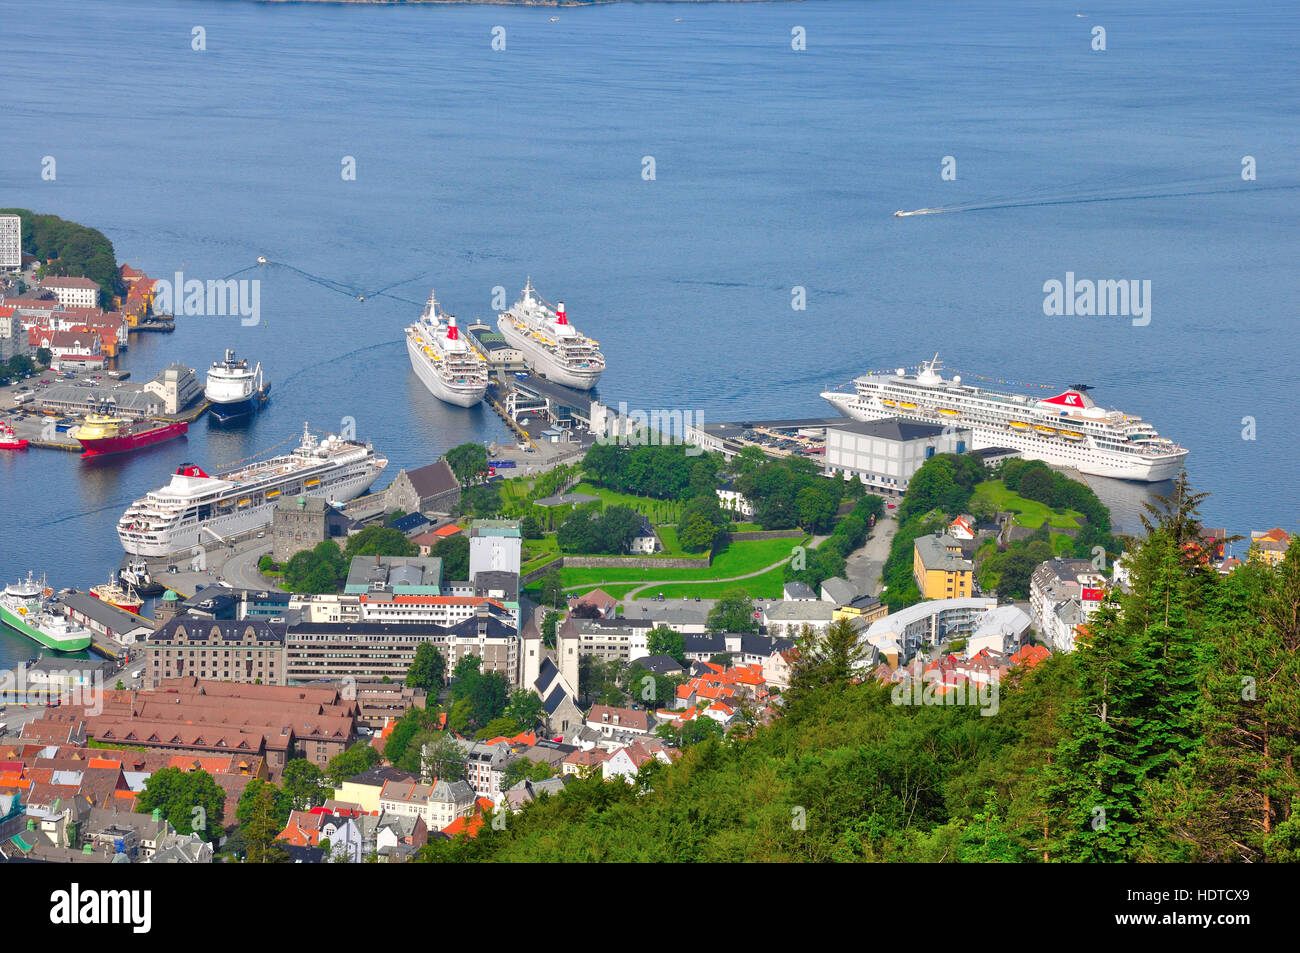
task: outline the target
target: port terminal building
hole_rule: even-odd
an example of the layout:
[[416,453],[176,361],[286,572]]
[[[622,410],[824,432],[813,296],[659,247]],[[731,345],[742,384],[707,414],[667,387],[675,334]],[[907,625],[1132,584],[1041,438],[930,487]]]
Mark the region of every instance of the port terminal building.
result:
[[35,398],[35,405],[38,410],[48,413],[91,413],[105,410],[130,416],[178,415],[202,399],[203,388],[193,370],[177,362],[164,368],[150,380],[142,384],[124,381],[85,382],[51,384]]
[[731,459],[748,446],[756,446],[769,456],[779,458],[802,455],[819,461],[825,474],[858,480],[875,492],[902,495],[917,470],[935,454],[977,454],[986,465],[995,466],[1010,457],[1019,456],[1018,451],[1002,448],[972,449],[972,432],[967,428],[947,427],[892,418],[864,422],[846,416],[743,421],[714,423],[697,422],[687,429],[687,441]]

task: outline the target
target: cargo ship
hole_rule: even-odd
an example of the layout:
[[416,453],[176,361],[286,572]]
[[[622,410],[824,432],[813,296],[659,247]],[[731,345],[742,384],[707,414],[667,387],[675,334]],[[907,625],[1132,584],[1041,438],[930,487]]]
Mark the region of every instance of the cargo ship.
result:
[[408,354],[414,372],[428,390],[442,401],[461,407],[470,407],[480,402],[486,393],[488,378],[486,361],[461,335],[454,316],[442,313],[432,291],[419,321],[405,329]]
[[51,598],[52,592],[43,579],[37,581],[29,570],[26,580],[8,585],[0,595],[0,619],[6,625],[48,649],[60,652],[80,651],[89,647],[92,641],[92,631],[67,617],[55,612],[51,608],[55,603]]
[[538,374],[557,383],[580,390],[593,389],[606,367],[598,342],[582,334],[569,322],[564,303],[559,301],[553,310],[536,294],[529,278],[519,302],[498,317],[498,328],[507,342],[522,352],[525,361]]
[[83,447],[82,457],[88,457],[129,452],[185,435],[189,429],[186,421],[168,421],[145,418],[128,418],[108,414],[92,413],[87,416],[83,424],[70,431],[69,435],[78,441]]
[[937,356],[921,364],[916,373],[870,373],[855,379],[853,392],[829,391],[820,395],[851,418],[866,421],[895,417],[944,427],[951,433],[970,432],[971,449],[1002,447],[1018,450],[1022,456],[1092,475],[1143,482],[1160,482],[1176,476],[1188,451],[1162,435],[1140,417],[1100,407],[1090,398],[1087,385],[1074,385],[1048,398],[994,391],[964,383],[959,375],[944,379],[940,372],[942,365]]
[[213,417],[219,422],[226,422],[247,416],[262,406],[269,399],[270,383],[264,381],[260,361],[254,368],[250,368],[246,359],[237,359],[233,349],[226,349],[223,361],[213,363],[206,376],[204,396],[210,405],[209,409]]
[[116,529],[125,552],[136,556],[151,557],[193,552],[196,547],[270,525],[277,501],[302,496],[324,497],[329,503],[342,503],[357,497],[372,485],[389,462],[375,452],[373,446],[330,434],[318,440],[305,424],[301,443],[294,451],[212,476],[193,463],[181,463],[168,484],[134,501],[121,516]]
[[143,600],[133,587],[129,585],[124,587],[110,580],[108,583],[91,587],[89,591],[92,596],[126,611],[138,614],[143,604]]

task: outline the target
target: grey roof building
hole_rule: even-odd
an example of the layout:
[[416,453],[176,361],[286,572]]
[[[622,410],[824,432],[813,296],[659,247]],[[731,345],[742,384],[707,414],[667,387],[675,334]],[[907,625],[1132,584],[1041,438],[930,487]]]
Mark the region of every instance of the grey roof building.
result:
[[799,581],[786,582],[783,586],[783,599],[786,601],[812,601],[817,600],[818,596],[807,584]]
[[824,472],[848,479],[857,479],[871,488],[901,494],[906,490],[912,476],[935,453],[964,453],[973,440],[971,430],[907,421],[897,417],[871,421],[849,420],[827,427]]
[[57,600],[68,608],[70,616],[99,635],[127,644],[143,637],[154,629],[151,621],[139,615],[123,610],[88,593],[75,591],[60,594]]
[[840,606],[849,604],[861,594],[857,586],[849,582],[846,578],[837,576],[823,580],[820,593],[822,599],[835,605]]
[[652,674],[669,676],[685,674],[686,668],[674,658],[668,655],[658,654],[645,656],[632,660],[632,664],[640,666]]
[[411,471],[401,470],[386,490],[385,505],[388,510],[401,509],[409,513],[450,513],[460,502],[461,488],[452,470],[444,459]]

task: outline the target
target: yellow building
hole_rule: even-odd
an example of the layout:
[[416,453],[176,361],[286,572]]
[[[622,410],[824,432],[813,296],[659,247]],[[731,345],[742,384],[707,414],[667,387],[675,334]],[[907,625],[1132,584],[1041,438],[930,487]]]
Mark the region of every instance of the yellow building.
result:
[[836,606],[833,615],[833,621],[839,621],[845,619],[862,619],[866,625],[888,615],[888,607],[876,597],[870,596],[861,596],[848,603]]
[[1250,549],[1250,558],[1259,560],[1271,566],[1275,566],[1281,563],[1285,556],[1290,543],[1290,536],[1286,531],[1280,528],[1274,528],[1266,532],[1252,532],[1252,539]]
[[962,558],[959,542],[952,537],[937,534],[919,537],[914,544],[914,578],[922,595],[929,599],[969,598],[972,594],[973,562]]
[[380,809],[380,795],[387,781],[408,782],[419,779],[414,775],[394,767],[378,766],[345,781],[333,791],[335,800],[359,805],[363,811],[370,813],[378,813]]

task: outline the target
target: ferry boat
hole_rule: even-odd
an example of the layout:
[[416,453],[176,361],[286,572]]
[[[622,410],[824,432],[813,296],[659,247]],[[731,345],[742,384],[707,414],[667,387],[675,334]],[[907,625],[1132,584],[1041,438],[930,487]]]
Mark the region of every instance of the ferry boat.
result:
[[82,651],[92,643],[92,631],[68,617],[53,611],[52,591],[43,578],[38,581],[29,570],[26,580],[7,585],[0,595],[0,619],[8,626],[48,649],[61,652]]
[[319,440],[305,424],[301,442],[292,452],[212,476],[193,463],[181,463],[167,485],[133,502],[120,519],[116,530],[126,553],[144,557],[189,553],[206,542],[225,541],[228,537],[269,526],[278,496],[320,496],[332,503],[349,501],[369,489],[388,464],[387,459],[376,454],[372,446],[330,434]]
[[143,604],[143,600],[133,587],[129,585],[125,587],[110,580],[108,583],[91,587],[89,591],[92,596],[126,611],[138,614]]
[[129,418],[103,413],[91,413],[85,419],[84,423],[70,431],[69,435],[82,444],[84,457],[124,453],[183,436],[188,432],[188,423],[184,421],[168,421],[143,418]]
[[470,346],[468,341],[461,336],[455,317],[441,312],[435,293],[431,292],[419,321],[405,329],[408,355],[413,369],[419,379],[434,396],[455,406],[470,407],[480,402],[486,393],[488,378],[486,359]]
[[0,450],[18,450],[27,449],[29,444],[28,440],[19,437],[8,423],[0,421]]
[[[1100,407],[1090,397],[1086,386],[1074,385],[1048,398],[989,390],[963,383],[960,377],[944,378],[940,372],[942,366],[937,354],[911,375],[900,368],[896,373],[871,373],[855,379],[852,392],[830,391],[821,395],[843,413],[860,421],[894,417],[971,430],[972,449],[1004,447],[1018,450],[1026,459],[1036,459],[1089,474],[1127,480],[1157,482],[1170,479],[1178,473],[1189,451],[1163,436],[1141,418]],[[958,410],[956,417],[941,414],[942,408]]]
[[269,397],[270,383],[264,381],[260,362],[250,369],[246,359],[237,359],[233,349],[226,349],[224,360],[213,363],[206,376],[204,396],[209,403],[212,416],[222,422],[236,419],[250,414],[264,404]]
[[564,303],[559,301],[553,309],[541,298],[537,297],[529,279],[519,301],[498,317],[498,328],[508,343],[522,352],[525,360],[537,373],[555,382],[580,390],[593,389],[605,369],[605,359],[600,351],[598,342],[580,333],[568,320]]

